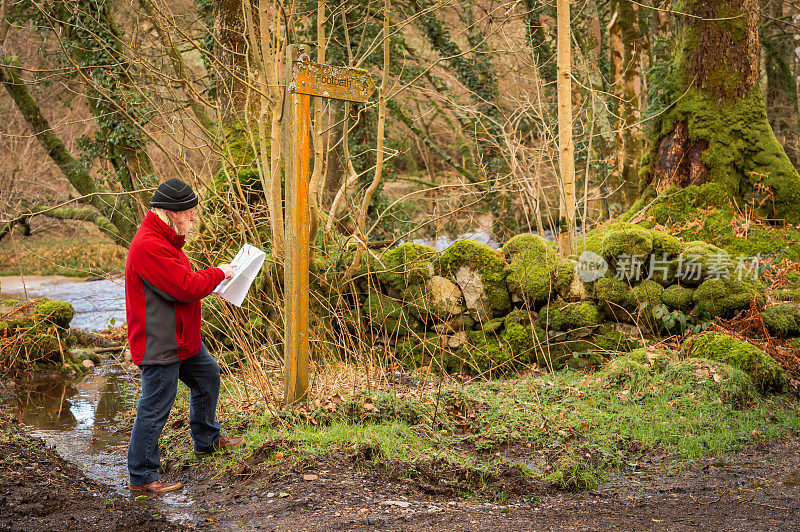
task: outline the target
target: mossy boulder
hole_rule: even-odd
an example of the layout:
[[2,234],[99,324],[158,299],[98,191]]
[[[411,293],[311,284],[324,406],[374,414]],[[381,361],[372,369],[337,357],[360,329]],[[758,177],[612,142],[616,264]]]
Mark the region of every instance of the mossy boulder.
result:
[[362,307],[363,312],[369,319],[370,323],[374,329],[381,331],[384,335],[389,336],[398,335],[403,336],[413,332],[418,332],[424,329],[419,321],[408,313],[401,302],[388,296],[375,292],[370,292]]
[[587,334],[602,321],[602,312],[595,302],[590,301],[574,302],[566,302],[562,300],[558,300],[542,308],[539,314],[539,319],[542,320],[542,325],[547,324],[547,328],[551,330],[558,331],[581,332]]
[[[534,316],[524,309],[520,309],[510,312],[504,319],[504,325],[500,335],[504,348],[508,353],[506,358],[521,365],[525,365],[538,360],[537,355],[546,337],[545,331],[540,327]],[[487,336],[497,333],[480,333]]]
[[508,263],[507,274],[507,281],[509,290],[530,304],[535,305],[545,302],[554,297],[558,292],[566,292],[573,279],[575,267],[573,263],[558,257],[554,245],[538,235],[528,234],[521,234],[512,238],[503,246],[502,253]]
[[674,310],[678,310],[685,313],[689,313],[693,304],[693,299],[694,289],[678,285],[673,285],[664,289],[661,295],[661,300],[665,305]]
[[436,267],[442,274],[456,281],[462,291],[466,306],[477,320],[481,322],[504,315],[510,308],[510,299],[505,277],[505,268],[501,254],[485,244],[473,240],[466,239],[456,241],[442,253]]
[[678,257],[683,251],[683,243],[675,236],[665,232],[651,229],[650,231],[653,236],[653,245],[652,254],[659,258],[673,259]]
[[75,313],[74,307],[69,303],[58,301],[44,297],[36,301],[34,308],[34,316],[36,320],[47,322],[62,328],[68,328],[70,323],[74,317]]
[[626,309],[630,287],[628,283],[614,277],[604,277],[595,281],[594,288],[594,294],[606,314],[617,321],[630,321],[630,314]]
[[440,255],[434,248],[419,244],[408,242],[386,252],[381,256],[379,262],[382,268],[378,273],[379,280],[399,293],[404,292],[408,287],[424,283],[429,280],[435,273],[435,265]]
[[794,303],[784,303],[764,310],[762,315],[765,326],[772,335],[783,338],[800,336],[800,304]]
[[678,359],[670,352],[658,349],[642,348],[633,351],[628,355],[613,359],[598,375],[600,380],[606,387],[627,390],[629,399],[648,395],[652,388],[659,389],[657,393],[674,396],[677,408],[681,408],[681,403],[701,401],[721,401],[735,408],[743,407],[750,402],[756,393],[752,379],[745,372],[726,363],[704,358],[694,358]]
[[636,322],[644,321],[651,325],[652,317],[652,312],[655,307],[661,304],[661,297],[664,290],[663,286],[652,280],[644,280],[634,286],[628,291],[626,301],[626,306],[632,314]]
[[786,371],[770,356],[762,350],[752,345],[722,333],[706,331],[692,338],[690,343],[689,352],[690,356],[705,358],[726,363],[747,373],[759,389],[763,392],[771,391],[778,392],[784,391],[788,381]]
[[600,253],[606,260],[615,261],[621,256],[637,256],[645,258],[653,251],[654,239],[651,231],[636,224],[621,222],[614,222],[604,229],[600,249]]
[[746,279],[740,280],[734,277],[723,278],[706,280],[696,289],[692,297],[695,304],[693,313],[696,317],[705,312],[711,315],[726,318],[733,317],[737,312],[750,306],[751,301],[755,301],[758,307],[763,307],[765,300],[765,290],[763,285],[758,281]]
[[422,321],[446,321],[464,312],[465,308],[463,304],[461,291],[455,283],[441,276],[433,276],[427,282],[409,287],[404,294],[404,303],[410,312]]
[[733,262],[729,254],[724,250],[711,244],[701,241],[692,241],[685,244],[682,257],[682,264],[678,276],[680,282],[687,285],[696,286],[708,279],[716,279],[729,277],[733,271]]

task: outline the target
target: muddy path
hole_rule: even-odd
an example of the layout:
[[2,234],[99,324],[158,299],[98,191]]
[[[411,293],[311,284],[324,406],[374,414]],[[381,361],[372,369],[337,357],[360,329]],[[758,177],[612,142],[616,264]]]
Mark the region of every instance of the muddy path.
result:
[[183,472],[183,480],[195,483],[194,492],[210,521],[197,527],[206,530],[222,530],[237,527],[248,530],[459,530],[644,530],[682,530],[703,528],[715,530],[800,530],[800,438],[794,437],[768,447],[758,447],[693,464],[654,453],[644,456],[637,466],[593,490],[575,493],[558,490],[511,467],[481,478],[471,478],[465,472],[436,463],[412,464],[397,462],[384,463],[361,451],[292,464],[282,463],[252,475],[246,465],[238,476],[222,478],[200,478],[195,470]]
[[4,408],[0,413],[0,530],[15,531],[74,530],[113,531],[129,529],[143,532],[182,529],[167,520],[152,503],[121,496],[107,486],[90,479],[74,464],[63,459],[56,451],[23,430],[19,420]]
[[290,452],[285,460],[272,462],[275,444],[265,444],[245,463],[235,464],[225,473],[212,473],[202,461],[180,471],[167,461],[168,477],[180,480],[186,485],[181,493],[144,500],[133,498],[127,488],[124,460],[128,434],[119,431],[117,414],[129,408],[133,400],[129,387],[120,385],[131,376],[105,365],[75,381],[43,380],[15,386],[0,411],[0,530],[119,530],[134,526],[139,530],[197,529],[202,530],[486,530],[643,530],[688,530],[702,528],[717,530],[800,530],[800,436],[693,463],[654,451],[646,452],[598,488],[571,494],[525,473],[516,463],[534,464],[540,457],[523,446],[502,450],[507,465],[485,474],[439,462],[412,463],[379,459],[379,450],[369,447],[340,449],[318,459],[297,459]]

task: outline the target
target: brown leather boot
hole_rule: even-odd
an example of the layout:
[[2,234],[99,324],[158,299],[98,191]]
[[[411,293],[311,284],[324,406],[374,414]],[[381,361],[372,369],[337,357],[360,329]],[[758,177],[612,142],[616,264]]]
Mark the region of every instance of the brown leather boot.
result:
[[[244,439],[240,437],[236,438],[229,438],[223,435],[221,435],[218,441],[213,447],[213,453],[221,452],[226,453],[235,448],[242,447],[245,445]],[[195,456],[200,458],[210,456],[212,452],[202,451],[195,451]]]
[[221,435],[218,441],[214,447],[215,451],[228,452],[234,448],[243,447],[245,444],[243,437],[233,438],[229,438],[223,435]]
[[159,494],[181,489],[182,485],[180,482],[168,482],[161,478],[145,485],[131,485],[130,488],[133,491],[138,491]]

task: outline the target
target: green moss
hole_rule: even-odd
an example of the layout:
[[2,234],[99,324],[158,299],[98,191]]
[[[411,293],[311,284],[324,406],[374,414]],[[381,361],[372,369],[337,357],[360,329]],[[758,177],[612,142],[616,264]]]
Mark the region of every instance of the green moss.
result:
[[442,253],[436,265],[441,274],[453,279],[460,268],[466,267],[473,271],[480,273],[484,291],[488,298],[490,309],[489,316],[500,316],[506,313],[510,308],[510,301],[508,289],[506,283],[504,265],[502,257],[498,252],[487,245],[473,240],[466,239],[456,241]]
[[696,394],[704,398],[720,400],[734,408],[743,407],[750,403],[755,394],[755,388],[752,380],[745,372],[726,363],[700,358],[676,359],[672,353],[660,349],[643,348],[632,351],[629,355],[613,359],[598,375],[599,379],[606,387],[627,390],[629,399],[655,394],[663,394],[667,390],[672,390],[671,394],[677,394],[674,400],[681,400],[688,390],[692,390],[692,398]]
[[677,386],[681,386],[693,381],[710,391],[714,395],[718,395],[718,400],[733,408],[745,408],[752,403],[757,391],[752,379],[745,371],[726,363],[705,358],[689,358],[670,362],[663,370],[663,377],[665,381]]
[[464,368],[471,372],[488,377],[505,375],[522,366],[521,362],[517,359],[509,346],[500,336],[494,333],[485,333],[481,331],[472,331],[468,334],[473,344],[458,350],[457,356],[463,363]]
[[650,231],[653,237],[653,246],[652,253],[660,259],[665,256],[668,258],[674,258],[681,254],[683,248],[683,244],[677,237],[665,232],[651,229]]
[[800,259],[800,245],[797,232],[789,228],[756,224],[749,225],[747,232],[742,234],[738,230],[745,222],[731,208],[730,198],[722,185],[718,183],[709,183],[699,186],[692,185],[684,189],[672,185],[649,207],[647,214],[655,223],[671,227],[674,234],[687,241],[700,240],[716,246],[728,252],[735,261],[742,256],[750,257],[758,255],[765,256],[779,254],[794,259]]
[[664,289],[661,295],[662,302],[670,308],[675,310],[679,310],[685,313],[689,312],[693,304],[693,295],[695,290],[693,289],[678,285],[674,285]]
[[609,225],[603,232],[600,254],[608,260],[615,260],[619,257],[624,255],[631,256],[639,256],[646,258],[653,250],[654,241],[653,232],[638,225],[624,222],[617,222]]
[[482,332],[488,333],[499,330],[503,326],[504,322],[504,318],[495,318],[488,321],[483,324],[481,328]]
[[531,315],[525,310],[520,309],[510,312],[504,319],[504,327],[500,335],[502,348],[507,352],[506,359],[512,361],[519,365],[525,365],[538,360],[537,355],[546,336],[545,332],[531,319]]
[[713,316],[728,318],[732,317],[739,311],[749,307],[751,301],[755,301],[759,307],[763,307],[765,300],[765,288],[759,281],[747,280],[739,280],[734,277],[728,277],[719,279],[710,279],[702,283],[695,291],[693,295],[693,300],[695,304],[694,314],[701,312],[706,312]]
[[407,242],[384,253],[381,257],[381,261],[385,269],[378,273],[379,279],[386,285],[401,293],[407,288],[427,281],[434,275],[434,265],[439,257],[439,253],[434,248],[416,243]]
[[62,328],[68,328],[75,314],[74,308],[71,304],[46,298],[41,298],[35,303],[34,312],[35,319],[54,324]]
[[625,282],[613,277],[605,277],[595,281],[594,292],[596,298],[605,312],[618,321],[624,321],[628,318],[628,314],[625,310],[630,286]]
[[725,250],[702,241],[692,241],[685,244],[683,255],[683,265],[678,276],[681,283],[692,285],[697,285],[709,278],[716,278],[730,275],[733,271],[734,266],[731,257]]
[[[702,155],[702,159],[709,171],[709,181],[722,185],[729,199],[741,204],[743,196],[757,207],[759,214],[766,218],[783,219],[792,224],[800,223],[800,178],[775,136],[767,119],[760,84],[756,84],[746,95],[721,104],[714,96],[696,87],[685,90],[686,85],[679,83],[674,104],[662,117],[654,136],[655,140],[670,132],[678,121],[686,121],[690,139],[708,141],[708,147]],[[650,167],[645,172],[645,179],[649,179]],[[765,187],[767,192],[762,191],[761,186]]]
[[771,391],[780,392],[785,389],[787,382],[787,376],[785,371],[775,360],[762,350],[748,343],[740,341],[725,334],[707,331],[691,339],[690,355],[694,357],[701,357],[726,363],[747,373],[761,391]]
[[773,292],[772,295],[777,301],[791,301],[800,302],[800,289],[784,289]]
[[640,347],[630,352],[629,356],[631,360],[648,367],[657,372],[662,372],[666,370],[671,362],[674,353],[661,349]]
[[507,271],[507,281],[509,289],[531,304],[541,303],[549,300],[557,293],[566,291],[573,276],[574,266],[570,261],[559,259],[553,244],[534,234],[522,234],[514,237],[503,246],[503,254],[509,264]]
[[656,223],[664,225],[683,224],[699,219],[698,210],[719,209],[729,208],[730,203],[728,192],[721,183],[712,182],[701,185],[692,185],[682,188],[672,185],[659,195],[648,208],[647,213]]
[[664,290],[662,286],[654,281],[648,280],[644,280],[634,286],[627,292],[626,301],[626,305],[632,309],[638,309],[645,306],[649,309],[661,303],[661,296]]
[[765,326],[772,335],[782,338],[800,336],[800,304],[794,303],[784,303],[764,310],[762,315]]
[[365,315],[369,318],[370,322],[374,328],[380,330],[386,335],[405,335],[422,329],[421,324],[414,318],[407,313],[400,302],[392,298],[376,292],[370,292],[365,301],[362,308]]
[[634,286],[628,291],[625,304],[635,323],[646,325],[655,330],[656,326],[653,316],[653,311],[657,306],[661,305],[661,296],[664,290],[662,286],[654,281],[650,280],[644,280]]
[[600,379],[606,386],[610,387],[619,388],[631,391],[639,391],[645,386],[650,378],[651,370],[647,365],[629,355],[613,358],[606,368],[600,374]]
[[591,301],[574,302],[567,303],[562,300],[558,300],[544,307],[540,312],[540,319],[547,324],[549,329],[556,331],[565,331],[586,330],[594,327],[598,325],[602,318],[602,312],[595,303]]

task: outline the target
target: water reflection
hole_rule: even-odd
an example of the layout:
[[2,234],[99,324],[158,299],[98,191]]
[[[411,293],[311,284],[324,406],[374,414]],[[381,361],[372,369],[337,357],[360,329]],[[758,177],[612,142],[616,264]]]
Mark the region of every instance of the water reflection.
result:
[[[28,382],[19,382],[0,399],[18,412],[24,424],[28,426],[32,435],[41,438],[64,458],[81,467],[87,476],[108,486],[124,497],[129,495],[126,460],[129,432],[121,430],[121,417],[134,407],[139,387],[123,367],[115,364],[105,364],[77,378],[49,378]],[[155,503],[171,521],[188,524],[194,521],[194,502],[187,492],[160,497]]]
[[77,393],[72,383],[61,380],[44,380],[24,387],[15,394],[12,403],[16,410],[22,414],[26,424],[47,430],[69,430],[77,426],[77,421],[71,409],[73,405],[69,399]]
[[56,449],[61,456],[79,465],[90,477],[111,485],[122,492],[127,478],[125,464],[128,435],[119,430],[118,416],[132,407],[135,399],[136,386],[123,384],[130,378],[120,366],[107,365],[74,380],[60,378],[46,379],[17,384],[9,401],[16,409],[25,424],[31,427],[31,434],[41,438]]

